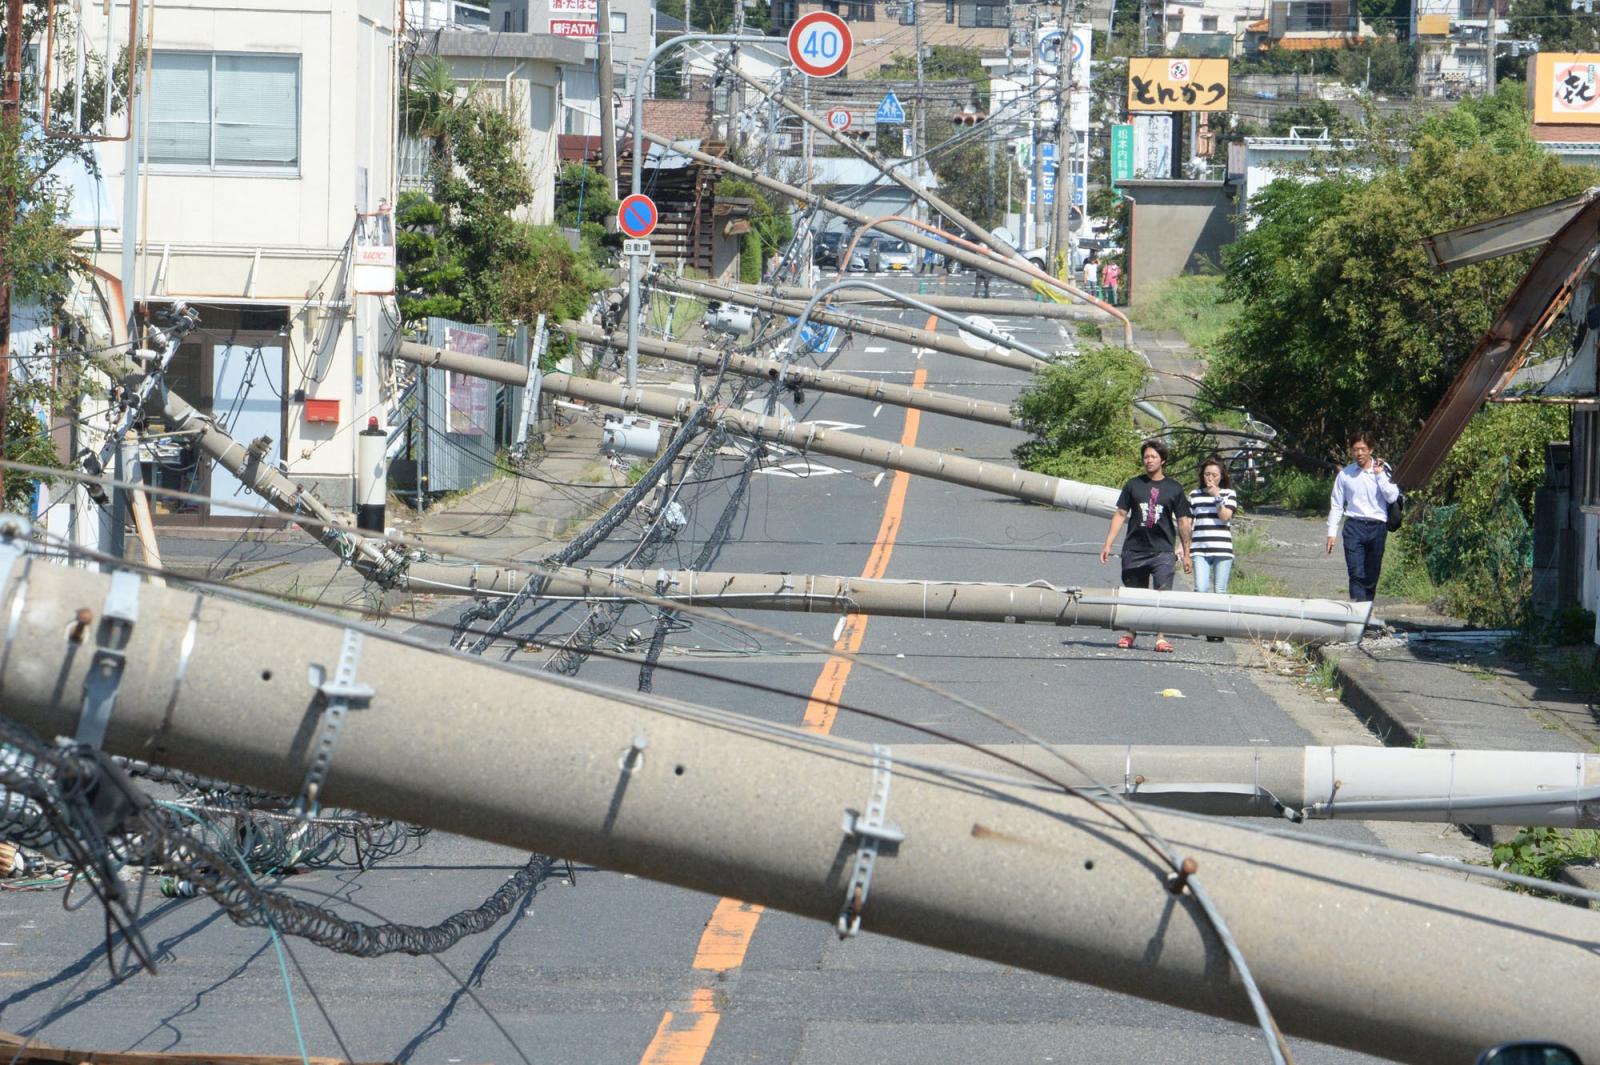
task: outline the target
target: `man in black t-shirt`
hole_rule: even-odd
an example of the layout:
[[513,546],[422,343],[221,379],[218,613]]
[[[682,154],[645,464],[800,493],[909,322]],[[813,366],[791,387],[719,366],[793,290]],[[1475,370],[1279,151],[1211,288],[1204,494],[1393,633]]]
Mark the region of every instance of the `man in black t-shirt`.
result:
[[[1179,483],[1163,474],[1168,455],[1165,445],[1156,440],[1145,440],[1141,446],[1141,458],[1145,472],[1127,482],[1120,495],[1100,557],[1102,564],[1107,562],[1119,531],[1127,524],[1128,529],[1121,551],[1122,582],[1125,587],[1171,590],[1177,565],[1180,561],[1186,574],[1192,565],[1189,553],[1192,519],[1186,493]],[[1137,635],[1129,630],[1118,640],[1118,647],[1132,648]],[[1174,648],[1157,632],[1155,650],[1170,653]]]

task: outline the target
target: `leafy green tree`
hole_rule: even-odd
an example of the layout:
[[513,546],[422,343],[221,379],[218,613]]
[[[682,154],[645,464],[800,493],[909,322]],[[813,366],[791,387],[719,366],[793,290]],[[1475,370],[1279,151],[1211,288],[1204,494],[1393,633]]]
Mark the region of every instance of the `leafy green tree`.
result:
[[1343,453],[1344,435],[1358,427],[1371,428],[1390,448],[1405,443],[1437,401],[1527,267],[1529,255],[1505,257],[1442,274],[1432,271],[1420,241],[1429,234],[1528,208],[1578,192],[1592,182],[1592,172],[1565,164],[1530,142],[1502,136],[1503,130],[1468,146],[1430,129],[1417,137],[1408,165],[1383,164],[1370,180],[1346,174],[1305,184],[1277,181],[1252,203],[1258,223],[1226,251],[1225,293],[1242,307],[1211,365],[1207,379],[1225,402],[1246,407],[1293,431],[1307,451],[1335,457]]
[[1138,471],[1137,445],[1142,436],[1133,419],[1133,403],[1145,385],[1148,369],[1136,353],[1117,347],[1090,347],[1072,361],[1054,364],[1038,375],[1013,405],[1030,439],[1015,449],[1014,456],[1027,469],[1083,482],[1117,486]]
[[[979,49],[954,45],[935,45],[926,49],[923,61],[923,77],[926,82],[966,81],[972,85],[973,100],[987,101],[989,86],[989,74],[982,64]],[[891,81],[913,81],[916,76],[915,56],[902,53],[894,56],[891,62],[868,74],[868,78]]]
[[787,208],[770,200],[761,188],[746,180],[735,178],[724,178],[717,184],[716,193],[717,197],[748,199],[752,201],[752,209],[748,221],[751,228],[743,235],[740,251],[740,281],[747,283],[761,282],[766,259],[785,245],[795,236],[793,222]]
[[567,163],[560,168],[555,190],[554,217],[557,225],[579,230],[585,248],[597,262],[604,258],[608,249],[620,249],[622,234],[606,232],[606,222],[615,216],[619,203],[601,171],[582,163]]
[[1600,14],[1590,14],[1573,8],[1571,0],[1513,0],[1510,11],[1510,33],[1513,38],[1530,38],[1538,41],[1540,52],[1573,52],[1580,53],[1600,51]]
[[[975,135],[950,148],[937,150],[931,158],[931,165],[938,179],[940,195],[973,220],[989,229],[999,223],[1006,205],[1004,183],[1006,146],[982,135]],[[955,136],[958,130],[954,123],[944,117],[929,117],[925,126],[929,144],[937,146]]]
[[[432,194],[406,193],[397,206],[397,278],[402,321],[414,326],[430,315],[480,322],[532,321],[541,313],[558,320],[580,315],[591,294],[607,282],[588,253],[573,250],[555,226],[533,226],[517,216],[533,199],[534,189],[521,158],[523,128],[505,111],[487,100],[438,92],[421,96],[438,104],[415,129],[432,143]],[[596,185],[597,210],[616,201],[606,196],[603,178]],[[565,352],[566,339],[559,336],[552,344],[551,359]],[[592,208],[585,202],[582,215],[587,219]],[[578,220],[575,201],[568,217]]]
[[1330,136],[1336,139],[1346,137],[1354,131],[1354,125],[1333,103],[1323,100],[1316,100],[1305,104],[1286,107],[1273,112],[1268,124],[1268,134],[1274,136],[1286,136],[1294,127],[1326,128]]
[[[1414,86],[1415,62],[1411,49],[1393,38],[1384,37],[1377,40],[1368,40],[1337,51],[1334,63],[1336,75],[1347,84],[1366,88],[1376,94],[1409,93]],[[1392,6],[1387,0],[1378,0],[1377,6],[1385,7],[1384,17],[1393,17],[1387,9]],[[1364,10],[1369,0],[1362,0]]]

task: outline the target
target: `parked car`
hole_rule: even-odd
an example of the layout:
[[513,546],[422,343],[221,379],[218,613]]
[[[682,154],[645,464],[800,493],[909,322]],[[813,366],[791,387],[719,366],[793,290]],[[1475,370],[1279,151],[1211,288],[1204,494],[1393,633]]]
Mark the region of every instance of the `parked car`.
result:
[[813,247],[813,263],[818,266],[835,267],[839,266],[839,257],[845,245],[845,234],[837,231],[815,233]]
[[875,272],[914,272],[916,264],[916,256],[908,242],[897,238],[886,238],[875,243],[869,261],[871,269]]
[[[871,262],[871,254],[873,249],[878,242],[887,239],[883,233],[869,232],[861,236],[850,255],[850,260],[845,269],[851,271],[867,271],[872,269]],[[848,248],[848,240],[844,246]]]

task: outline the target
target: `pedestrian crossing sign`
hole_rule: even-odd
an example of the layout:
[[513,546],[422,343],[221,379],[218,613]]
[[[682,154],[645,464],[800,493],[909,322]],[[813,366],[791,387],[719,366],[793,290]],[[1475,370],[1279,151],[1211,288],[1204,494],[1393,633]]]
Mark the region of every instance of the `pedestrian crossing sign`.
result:
[[903,107],[891,88],[880,103],[875,116],[876,122],[884,124],[904,124],[906,115]]

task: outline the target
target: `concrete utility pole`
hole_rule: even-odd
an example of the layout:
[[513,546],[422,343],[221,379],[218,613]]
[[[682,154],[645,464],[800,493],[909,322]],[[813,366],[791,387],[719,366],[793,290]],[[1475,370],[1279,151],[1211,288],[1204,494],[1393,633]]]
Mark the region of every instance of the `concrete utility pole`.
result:
[[1045,76],[1039,57],[1039,38],[1042,22],[1036,6],[1032,12],[1029,46],[1031,78],[1034,96],[1031,132],[1031,159],[1033,188],[1031,240],[1024,238],[1025,248],[1048,247],[1049,233],[1046,223],[1043,178],[1044,173],[1043,148],[1044,141],[1041,116]]
[[[650,142],[668,147],[698,162],[744,179],[801,203],[815,206],[861,226],[876,222],[874,218],[855,208],[819,195],[809,195],[799,188],[724,159],[704,153],[686,145],[647,132],[643,135]],[[1041,280],[1038,276],[996,257],[971,251],[932,236],[909,225],[889,223],[878,226],[881,230],[920,248],[931,250],[996,277],[1030,288]]]
[[[902,755],[994,773],[998,754],[1039,772],[1054,772],[1067,760],[1083,771],[1066,774],[1068,783],[1098,782],[1130,801],[1216,816],[1306,819],[1384,820],[1479,825],[1533,825],[1559,828],[1600,827],[1600,755],[1550,752],[1412,749],[1358,746],[1242,747],[1142,745],[1075,745],[1044,747],[1020,743],[972,748],[951,744],[898,747]],[[1006,775],[1015,776],[1021,771],[1007,766]]]
[[[843,458],[1035,502],[1108,518],[1114,511],[1118,491],[928,449],[893,444],[870,437],[830,430],[814,423],[789,421],[730,407],[721,412],[718,420],[728,429],[757,438],[775,441],[807,452]],[[682,419],[694,401],[688,397],[617,385],[553,372],[544,376],[542,386],[545,391],[658,418]],[[403,341],[395,353],[403,360],[522,387],[526,381],[526,371],[513,363]]]
[[[542,594],[590,599],[634,598],[642,594],[659,602],[734,609],[902,617],[936,621],[1027,624],[1208,635],[1268,641],[1356,642],[1369,624],[1370,604],[1279,597],[1155,591],[1129,588],[1087,589],[976,582],[869,579],[819,575],[739,573],[701,571],[566,569],[547,578]],[[421,563],[408,566],[404,582],[410,590],[494,597],[516,595],[533,573],[513,568],[451,566]]]
[[[1037,372],[1049,364],[1027,354],[999,349],[982,350],[967,345],[954,336],[847,314],[836,310],[818,310],[811,313],[810,319],[866,335],[895,340],[948,354],[1031,373]],[[718,300],[796,318],[805,310],[805,303],[778,299],[746,290],[728,288],[685,278],[660,275],[654,280],[658,287],[711,300]]]
[[1485,96],[1495,95],[1497,82],[1497,66],[1496,62],[1497,42],[1498,0],[1489,0],[1486,34],[1486,67]]
[[[745,377],[775,381],[789,387],[841,395],[1010,428],[1022,428],[1008,405],[888,383],[876,378],[864,378],[814,369],[808,366],[763,358],[640,338],[639,353],[715,372],[726,362],[728,372]],[[591,325],[567,322],[558,327],[580,341],[625,351],[627,338]]]
[[[1045,303],[1016,299],[951,296],[930,293],[917,296],[919,300],[937,308],[968,313],[1004,316],[1030,316],[1062,320],[1081,320],[1094,315],[1096,320],[1109,320],[1109,316],[1095,316],[1095,312],[1085,307],[1053,303]],[[816,289],[796,286],[756,286],[730,283],[723,286],[738,292],[767,294],[780,299],[803,302],[816,295]],[[884,306],[897,306],[899,302],[870,292],[837,292],[830,299],[830,305],[842,304]]]
[[[1252,1015],[1200,893],[1220,912],[1283,1032],[1408,1062],[1466,1061],[1505,1038],[1533,1034],[1600,1058],[1600,1019],[1586,995],[1559,992],[1600,982],[1592,912],[1255,833],[1237,826],[1146,809],[1139,825],[1075,796],[964,778],[960,771],[906,763],[891,747],[872,749],[718,711],[606,697],[555,678],[516,673],[371,630],[261,609],[213,596],[141,585],[104,749],[280,794],[297,794],[306,778],[307,675],[332,675],[347,630],[365,633],[352,679],[376,688],[368,706],[347,714],[322,794],[326,803],[521,849],[549,853],[688,888],[995,961],[1240,1021]],[[95,657],[64,638],[81,610],[102,611],[112,577],[67,567],[33,564],[20,601],[21,565],[0,562],[0,613],[13,618],[13,653],[0,658],[7,716],[45,736],[74,734]],[[1195,863],[1187,878],[1170,875],[1185,859]]]
[[[618,196],[618,183],[617,140],[615,125],[614,76],[610,15],[610,0],[597,0],[597,71],[598,83],[597,90],[601,131],[602,166],[611,196]],[[617,220],[613,217],[606,219],[607,232],[616,232]],[[640,121],[642,116],[635,116],[634,121]],[[645,77],[642,70],[638,76]]]
[[734,67],[734,72],[740,80],[802,120],[808,126],[871,165],[945,218],[947,227],[953,225],[1005,258],[1017,257],[1017,251],[998,239],[989,231],[930,190],[920,181],[904,172],[855,139],[839,133],[828,126],[827,122],[802,105],[796,104],[783,93],[772,92],[757,79]]
[[[634,85],[632,127],[631,194],[638,195],[642,193],[644,85],[658,59],[668,50],[695,42],[718,43],[787,43],[783,38],[685,32],[657,45],[646,55]],[[640,317],[640,255],[628,254],[628,295],[627,320],[629,343],[626,360],[629,385],[635,385]]]
[[[12,244],[18,207],[15,185],[8,185],[0,197],[0,454],[4,453],[8,440],[9,396],[11,351],[11,311],[14,276]],[[0,68],[3,84],[0,88],[0,123],[9,141],[21,149],[22,139],[21,105],[23,0],[5,0],[5,34],[3,64]],[[0,469],[0,500],[4,499],[4,471]]]
[[[1072,28],[1071,9],[1066,0],[1062,0],[1060,30],[1067,43],[1060,58],[1057,71],[1057,128],[1053,228],[1050,243],[1050,273],[1071,275],[1070,244],[1073,174],[1073,145],[1075,137],[1071,119],[1072,109],[1074,67],[1071,52]],[[1062,255],[1067,255],[1066,270],[1061,270]]]

